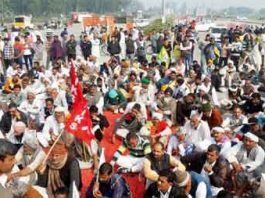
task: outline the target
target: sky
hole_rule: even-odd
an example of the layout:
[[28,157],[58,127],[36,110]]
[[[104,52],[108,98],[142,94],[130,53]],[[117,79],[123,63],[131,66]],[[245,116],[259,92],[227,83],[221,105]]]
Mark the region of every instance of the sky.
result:
[[[183,2],[187,2],[187,5],[194,6],[202,6],[206,4],[211,5],[208,7],[212,7],[215,9],[220,9],[225,8],[231,6],[241,7],[239,6],[249,7],[255,9],[265,8],[265,0],[164,0],[167,1],[173,1],[180,2],[180,4]],[[162,0],[143,0],[145,1],[140,1],[147,7],[157,5],[161,5]]]

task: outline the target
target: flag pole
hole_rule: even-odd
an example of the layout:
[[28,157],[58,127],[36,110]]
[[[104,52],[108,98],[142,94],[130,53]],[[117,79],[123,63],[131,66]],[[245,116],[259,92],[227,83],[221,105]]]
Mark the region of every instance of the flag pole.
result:
[[103,146],[100,156],[99,163],[97,173],[96,181],[98,184],[99,180],[99,169],[101,165],[105,162],[105,149]]
[[58,142],[64,131],[64,128],[62,129],[61,130],[55,141],[53,143],[46,156],[43,162],[43,164],[47,162],[45,161],[47,161],[49,156],[54,148],[57,142]]

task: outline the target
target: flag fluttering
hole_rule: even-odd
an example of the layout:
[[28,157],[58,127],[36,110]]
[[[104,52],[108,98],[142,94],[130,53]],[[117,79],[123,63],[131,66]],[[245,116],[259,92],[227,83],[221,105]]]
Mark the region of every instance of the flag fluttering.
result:
[[65,130],[70,133],[74,135],[75,137],[84,141],[89,144],[92,139],[94,139],[94,135],[92,131],[92,124],[88,107],[87,102],[83,94],[81,86],[77,78],[75,71],[73,62],[71,62],[70,76],[71,78],[71,91],[73,100],[73,104],[72,109],[70,113],[70,117],[66,120],[65,126]]

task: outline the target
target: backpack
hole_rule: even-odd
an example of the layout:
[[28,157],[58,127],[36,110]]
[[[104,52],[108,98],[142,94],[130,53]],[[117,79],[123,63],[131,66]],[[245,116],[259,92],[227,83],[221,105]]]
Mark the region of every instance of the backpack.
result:
[[123,197],[121,198],[130,198],[132,197],[130,188],[127,182],[126,181],[121,175],[115,174],[115,178],[112,184],[111,185],[111,189],[113,190],[118,181],[121,179],[123,182],[122,182],[125,188],[125,190],[123,194]]

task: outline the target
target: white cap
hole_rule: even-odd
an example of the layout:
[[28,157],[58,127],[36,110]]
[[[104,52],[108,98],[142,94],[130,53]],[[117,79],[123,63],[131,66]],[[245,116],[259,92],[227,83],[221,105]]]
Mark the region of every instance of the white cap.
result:
[[130,68],[130,73],[133,72],[137,74],[138,72],[136,68]]
[[26,128],[26,124],[24,122],[20,121],[14,123],[14,127],[21,127]]
[[171,69],[170,67],[170,72],[174,72],[177,73],[177,72],[176,68],[172,67]]
[[234,131],[229,127],[225,127],[224,130],[227,131]]
[[215,132],[213,131],[220,133],[224,133],[225,132],[224,128],[220,127],[216,127],[212,128],[212,131],[210,132]]
[[160,122],[163,118],[163,114],[155,112],[152,114],[152,119],[158,119]]
[[208,75],[202,74],[201,79],[203,81],[206,79],[212,80],[211,79]]
[[28,88],[27,91],[27,95],[32,94],[33,94],[35,97],[36,93],[32,88]]
[[247,132],[244,136],[257,143],[258,143],[259,139],[257,136],[250,132]]
[[208,91],[205,86],[198,86],[198,91],[204,91],[206,94]]
[[59,91],[58,83],[53,83],[55,84],[52,84],[51,88],[54,90],[56,90],[58,93]]
[[39,144],[36,134],[37,133],[32,132],[28,132],[24,134],[23,139],[23,143],[29,146],[34,149],[38,149],[37,148]]
[[55,108],[55,112],[65,112],[65,109],[63,107],[59,106]]
[[236,92],[238,89],[239,88],[235,86],[231,86],[230,88],[229,86],[229,90],[233,92]]
[[234,62],[232,60],[228,60],[227,64],[232,64],[233,66]]

